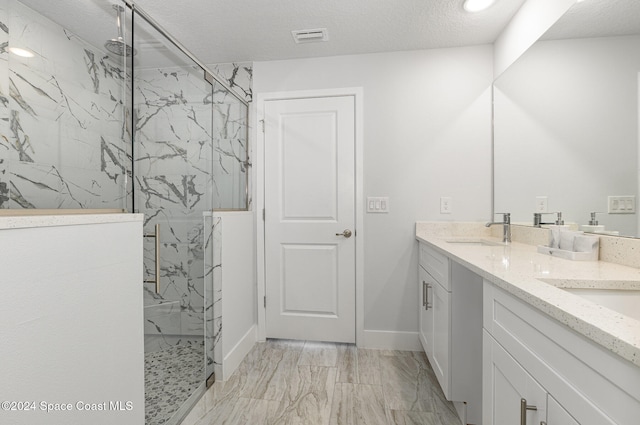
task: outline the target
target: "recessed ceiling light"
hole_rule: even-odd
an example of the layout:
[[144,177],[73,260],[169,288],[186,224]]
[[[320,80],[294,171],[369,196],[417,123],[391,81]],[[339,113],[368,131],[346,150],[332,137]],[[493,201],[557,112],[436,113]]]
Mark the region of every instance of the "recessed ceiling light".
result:
[[466,11],[471,12],[478,12],[486,9],[490,7],[496,0],[465,0],[463,6]]
[[30,51],[25,49],[14,47],[9,47],[9,51],[14,54],[21,57],[29,58],[34,57],[34,54]]

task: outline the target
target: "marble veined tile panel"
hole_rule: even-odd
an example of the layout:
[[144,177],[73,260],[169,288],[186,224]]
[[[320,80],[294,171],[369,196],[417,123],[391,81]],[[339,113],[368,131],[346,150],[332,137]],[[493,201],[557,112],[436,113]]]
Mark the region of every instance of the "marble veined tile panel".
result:
[[210,70],[224,80],[228,86],[248,102],[252,101],[252,62],[245,62],[243,63],[230,63],[209,65]]
[[223,357],[222,350],[222,280],[222,218],[205,215],[204,244],[204,257],[205,297],[207,301],[205,307],[206,320],[205,325],[205,333],[207,345],[206,355],[208,372],[215,371],[217,376],[222,376],[222,361]]
[[59,196],[62,190],[62,177],[56,167],[25,162],[10,161],[8,165],[10,182],[9,183],[10,194],[11,200],[9,204],[9,208],[56,208],[59,202]]
[[[20,3],[11,1],[7,3],[9,12],[1,19],[9,33],[4,32],[8,43],[28,48],[36,54],[33,58],[24,59],[1,52],[4,59],[0,85],[1,94],[5,108],[2,113],[6,124],[2,131],[7,139],[5,157],[14,161],[7,166],[3,183],[11,190],[11,203],[3,202],[2,207],[27,208],[117,208],[126,205],[126,192],[124,175],[128,173],[126,166],[126,155],[110,155],[110,150],[126,152],[129,139],[124,131],[123,86],[126,74],[108,61],[100,50]],[[115,142],[120,139],[118,148],[104,149]]]
[[181,308],[179,302],[176,301],[172,302],[166,302],[161,304],[145,305],[144,310],[144,331],[145,335],[179,335],[182,329],[181,320]]
[[232,103],[214,103],[212,107],[213,109],[213,125],[214,137],[220,139],[232,139],[237,138],[246,139],[247,135],[246,107],[237,101]]
[[125,175],[119,175],[115,179],[100,170],[84,169],[73,167],[60,167],[61,184],[62,188],[60,194],[57,208],[106,208],[121,207],[124,203],[125,192],[124,187]]
[[168,175],[146,176],[136,175],[136,188],[139,192],[138,197],[140,209],[162,211],[168,211],[165,213],[175,215],[174,211],[182,214],[186,214],[190,212],[210,210],[210,195],[207,189],[207,176],[192,174],[184,175]]

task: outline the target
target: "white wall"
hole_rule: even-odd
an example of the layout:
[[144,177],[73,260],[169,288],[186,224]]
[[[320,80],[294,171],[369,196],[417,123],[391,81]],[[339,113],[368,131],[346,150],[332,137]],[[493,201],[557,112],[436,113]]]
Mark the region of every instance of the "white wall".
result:
[[[364,196],[390,196],[390,214],[365,214],[364,330],[403,332],[416,332],[418,319],[417,251],[415,220],[488,220],[491,209],[491,117],[492,45],[461,48],[415,51],[254,63],[254,95],[271,92],[348,87],[363,87],[364,96]],[[445,216],[439,213],[439,196],[453,197],[453,213]]]
[[[105,214],[95,215],[20,217],[1,217],[0,222],[0,256],[2,260],[0,311],[0,401],[35,402],[35,410],[0,410],[0,423],[19,425],[69,424],[124,425],[143,425],[145,416],[144,401],[144,374],[142,280],[142,214]],[[72,405],[69,410],[46,412],[40,402]],[[131,402],[131,410],[117,410],[110,402]],[[103,406],[101,411],[85,410],[86,403]]]
[[214,212],[214,217],[221,217],[220,224],[222,231],[220,248],[222,252],[221,256],[222,282],[222,345],[223,367],[222,379],[226,380],[233,372],[255,342],[257,317],[256,312],[255,257],[254,226],[254,216],[252,211],[246,212]]

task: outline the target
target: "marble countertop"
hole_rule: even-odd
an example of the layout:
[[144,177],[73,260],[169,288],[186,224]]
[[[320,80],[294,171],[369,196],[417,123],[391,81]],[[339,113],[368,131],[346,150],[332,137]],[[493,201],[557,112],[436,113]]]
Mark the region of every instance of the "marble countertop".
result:
[[[537,253],[536,246],[517,242],[506,245],[500,244],[501,240],[486,233],[463,237],[457,236],[447,236],[445,232],[426,231],[417,226],[416,237],[482,277],[552,317],[582,335],[640,367],[640,321],[591,302],[559,288],[640,289],[640,269],[602,261],[572,261]],[[499,244],[495,246],[467,245],[451,241],[486,239]]]
[[144,214],[116,213],[106,213],[104,214],[63,214],[41,215],[0,216],[0,230],[45,227],[80,225],[94,224],[117,223],[139,221],[143,221]]

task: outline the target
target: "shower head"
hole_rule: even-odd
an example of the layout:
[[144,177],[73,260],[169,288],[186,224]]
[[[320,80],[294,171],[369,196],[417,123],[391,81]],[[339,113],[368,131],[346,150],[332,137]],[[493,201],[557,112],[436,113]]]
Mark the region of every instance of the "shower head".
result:
[[104,44],[105,48],[110,52],[116,55],[121,56],[129,57],[136,54],[136,50],[130,46],[126,44],[124,40],[122,26],[122,17],[124,13],[125,8],[117,4],[113,4],[113,9],[116,10],[117,16],[117,24],[118,34],[117,38],[109,40]]
[[104,46],[109,52],[119,56],[124,56],[129,57],[137,53],[133,48],[125,43],[123,39],[118,38],[116,39],[112,39],[105,42]]

